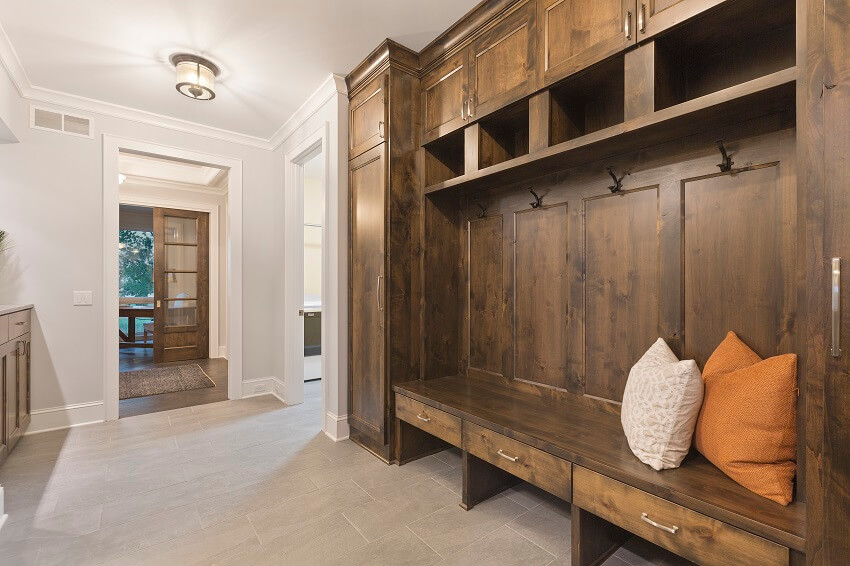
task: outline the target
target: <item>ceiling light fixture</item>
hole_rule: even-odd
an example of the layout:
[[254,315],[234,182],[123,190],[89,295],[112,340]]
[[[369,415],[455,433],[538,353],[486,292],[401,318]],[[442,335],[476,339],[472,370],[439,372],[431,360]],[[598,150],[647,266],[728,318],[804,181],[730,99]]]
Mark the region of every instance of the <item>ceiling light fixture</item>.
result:
[[215,98],[214,85],[215,79],[220,73],[218,66],[205,58],[189,54],[179,53],[171,56],[170,61],[176,70],[177,76],[176,89],[183,95],[196,100],[211,100]]

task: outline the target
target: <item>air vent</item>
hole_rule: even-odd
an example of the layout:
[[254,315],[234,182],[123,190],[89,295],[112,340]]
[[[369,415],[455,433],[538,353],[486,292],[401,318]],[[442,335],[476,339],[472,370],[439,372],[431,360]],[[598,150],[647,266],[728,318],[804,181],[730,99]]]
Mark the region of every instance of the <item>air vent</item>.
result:
[[31,127],[35,129],[47,130],[81,137],[91,138],[91,120],[88,118],[62,113],[32,106],[31,109]]

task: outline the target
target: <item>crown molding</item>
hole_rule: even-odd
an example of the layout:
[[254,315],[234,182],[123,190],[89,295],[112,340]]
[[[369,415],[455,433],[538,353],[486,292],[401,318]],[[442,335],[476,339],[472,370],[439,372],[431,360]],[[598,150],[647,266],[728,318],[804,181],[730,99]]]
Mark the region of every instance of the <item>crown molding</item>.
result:
[[36,86],[32,84],[6,32],[0,23],[0,63],[6,70],[21,97],[32,102],[43,103],[164,128],[181,132],[266,150],[275,150],[296,130],[336,93],[347,95],[344,76],[335,74],[330,75],[296,112],[268,139],[214,127],[151,112]]
[[[216,196],[222,196],[227,194],[227,184],[212,185],[208,186],[191,183],[154,178],[137,175],[125,174],[126,179],[120,187],[130,189],[158,188],[165,189],[175,189],[203,193]],[[224,170],[225,175],[227,170]]]
[[344,75],[331,74],[322,84],[283,125],[269,140],[273,148],[279,147],[302,125],[308,120],[334,96],[339,95],[347,96],[348,91]]

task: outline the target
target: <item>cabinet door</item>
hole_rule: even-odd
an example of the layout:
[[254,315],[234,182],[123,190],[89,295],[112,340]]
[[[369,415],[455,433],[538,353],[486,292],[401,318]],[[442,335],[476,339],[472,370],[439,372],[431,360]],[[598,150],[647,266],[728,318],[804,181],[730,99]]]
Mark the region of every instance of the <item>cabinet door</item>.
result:
[[29,422],[30,408],[30,377],[31,373],[30,369],[31,365],[30,352],[31,341],[29,332],[18,339],[18,362],[17,366],[18,382],[18,424],[23,433]]
[[634,0],[538,0],[541,36],[542,84],[548,85],[635,44],[636,34],[634,13],[635,7]]
[[425,74],[422,81],[422,102],[423,143],[429,142],[461,127],[466,123],[466,111],[468,84],[467,51],[462,51]]
[[5,404],[5,423],[7,444],[7,448],[10,450],[14,447],[20,435],[19,425],[18,404],[18,367],[19,359],[17,345],[18,341],[12,341],[8,343],[9,349],[5,359]]
[[385,73],[373,80],[351,99],[349,114],[349,148],[350,154],[348,158],[352,159],[381,143],[385,140],[387,120],[387,95],[388,75]]
[[519,99],[531,93],[535,88],[536,56],[536,16],[534,3],[530,2],[522,8],[504,20],[471,44],[468,54],[469,60],[469,81],[470,99],[467,109],[469,118],[476,119]]
[[641,41],[682,22],[698,14],[723,2],[725,0],[637,0],[637,18],[638,40]]
[[350,349],[349,422],[351,426],[379,442],[385,442],[386,429],[385,412],[387,397],[385,351],[385,298],[386,294],[385,265],[386,231],[386,144],[381,144],[352,161],[350,168],[350,274]]
[[[7,384],[10,380],[14,381],[15,362],[14,358],[15,354],[15,342],[8,342],[0,345],[0,416],[2,416],[0,423],[0,453],[4,453],[8,445],[8,441],[11,430],[9,416],[13,414],[14,406],[14,399],[9,406]],[[14,416],[11,423],[14,424]]]

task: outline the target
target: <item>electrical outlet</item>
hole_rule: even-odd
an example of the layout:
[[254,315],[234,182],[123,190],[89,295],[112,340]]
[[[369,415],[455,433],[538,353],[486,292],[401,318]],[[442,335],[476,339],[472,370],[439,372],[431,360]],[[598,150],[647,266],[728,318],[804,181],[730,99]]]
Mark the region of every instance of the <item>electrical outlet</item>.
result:
[[89,306],[93,304],[93,291],[73,291],[73,306]]

